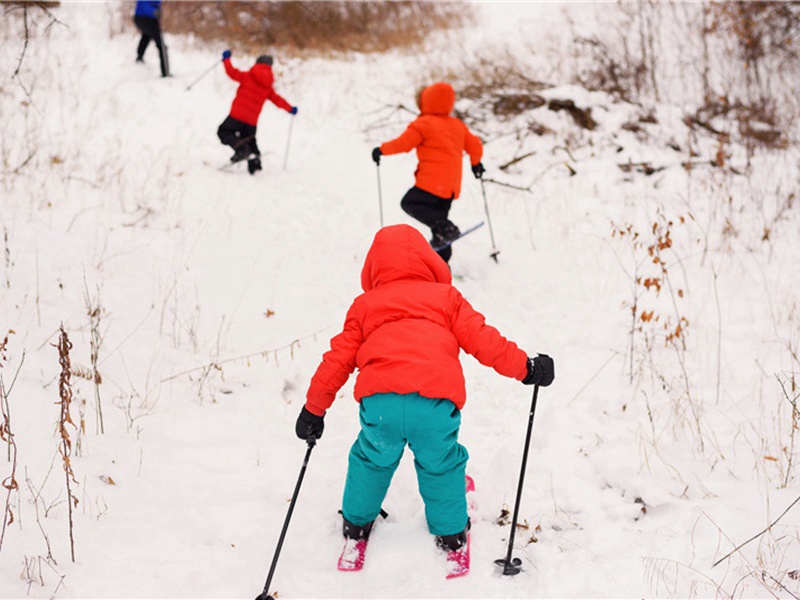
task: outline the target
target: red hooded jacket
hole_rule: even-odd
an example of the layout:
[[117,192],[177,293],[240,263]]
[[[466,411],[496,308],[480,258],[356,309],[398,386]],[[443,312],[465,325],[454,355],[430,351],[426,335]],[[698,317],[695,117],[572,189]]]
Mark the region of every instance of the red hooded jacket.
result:
[[473,166],[481,161],[483,149],[480,139],[470,132],[466,125],[457,118],[449,115],[455,104],[455,93],[450,83],[438,82],[424,89],[419,98],[420,116],[412,122],[398,138],[384,143],[380,147],[381,152],[386,155],[402,153],[417,148],[418,165],[415,175],[415,186],[442,198],[458,198],[461,190],[463,153],[466,151]]
[[354,370],[359,369],[354,391],[355,400],[378,393],[416,393],[429,398],[447,398],[461,410],[466,400],[465,382],[458,354],[462,348],[483,364],[494,368],[498,373],[521,381],[527,375],[527,355],[517,345],[503,337],[496,329],[486,324],[484,319],[451,284],[450,271],[419,231],[407,224],[387,226],[378,231],[365,260],[361,275],[363,293],[354,300],[346,315],[343,331],[335,336],[311,380],[307,395],[306,409],[321,417],[334,401],[336,394]]
[[286,100],[274,91],[273,86],[274,78],[271,66],[261,63],[256,63],[248,72],[241,71],[232,66],[230,58],[223,60],[224,69],[230,78],[240,83],[231,107],[230,116],[245,123],[256,126],[264,103],[267,100],[289,112],[292,107]]

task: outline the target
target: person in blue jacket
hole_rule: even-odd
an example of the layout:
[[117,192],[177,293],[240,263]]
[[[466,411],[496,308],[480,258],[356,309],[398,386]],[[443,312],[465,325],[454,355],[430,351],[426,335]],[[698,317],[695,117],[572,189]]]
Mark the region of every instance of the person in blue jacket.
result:
[[136,2],[134,18],[134,22],[136,26],[142,34],[137,50],[136,62],[143,62],[144,53],[151,40],[153,40],[159,52],[161,72],[162,77],[169,77],[169,66],[167,48],[164,42],[160,24],[161,8],[161,0],[140,0]]

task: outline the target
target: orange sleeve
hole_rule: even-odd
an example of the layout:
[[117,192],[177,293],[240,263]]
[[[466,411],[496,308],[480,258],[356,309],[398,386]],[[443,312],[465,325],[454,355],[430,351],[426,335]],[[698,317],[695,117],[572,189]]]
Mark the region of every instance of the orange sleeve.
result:
[[243,80],[244,73],[234,67],[231,62],[230,58],[223,60],[223,64],[227,75],[232,79],[239,82]]
[[382,144],[380,147],[382,154],[387,155],[402,153],[411,151],[422,143],[423,136],[413,121],[402,134],[398,137]]
[[470,164],[474,166],[480,162],[483,154],[483,146],[481,140],[476,136],[470,132],[468,128],[464,124],[465,132],[465,150],[470,158]]
[[473,308],[469,303],[458,291],[453,288],[454,295],[453,299],[454,305],[451,320],[452,330],[459,344],[465,351],[473,356],[482,364],[492,368],[502,375],[519,380],[524,379],[527,374],[527,354],[514,343],[501,335],[497,329],[485,323],[485,317]]
[[347,314],[342,332],[331,339],[330,348],[323,356],[322,360],[311,380],[307,394],[306,408],[311,412],[322,417],[335,399],[336,394],[345,383],[356,367],[356,355],[364,340],[361,325],[355,314],[355,309],[352,305]]

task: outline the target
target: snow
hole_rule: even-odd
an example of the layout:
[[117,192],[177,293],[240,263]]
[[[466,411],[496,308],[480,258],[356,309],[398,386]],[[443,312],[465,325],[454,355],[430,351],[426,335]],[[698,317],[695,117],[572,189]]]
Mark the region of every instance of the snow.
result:
[[[293,431],[309,379],[359,288],[360,266],[379,223],[379,200],[387,223],[415,223],[400,210],[399,200],[412,183],[414,156],[385,157],[377,174],[369,151],[401,131],[412,115],[388,109],[412,101],[426,66],[497,48],[522,49],[553,87],[542,92],[546,98],[572,98],[600,123],[592,134],[578,129],[567,113],[537,109],[536,117],[556,133],[525,140],[537,154],[502,173],[494,167],[527,150],[506,137],[486,144],[487,176],[532,189],[530,193],[492,184],[485,186],[500,261],[493,263],[488,226],[455,243],[451,264],[460,290],[488,321],[530,353],[545,352],[555,357],[557,381],[539,394],[514,554],[523,560],[520,576],[502,577],[493,560],[505,557],[509,526],[495,524],[503,509],[513,510],[532,390],[463,357],[468,393],[461,433],[476,488],[470,575],[445,581],[445,559],[427,532],[411,459],[403,459],[384,504],[390,518],[375,525],[363,571],[343,574],[335,566],[342,544],[339,510],[349,447],[359,429],[351,379],[326,417],[325,435],[314,449],[270,590],[283,598],[760,597],[798,595],[800,509],[789,510],[777,525],[715,568],[713,563],[775,521],[798,496],[792,411],[778,383],[797,376],[799,267],[797,262],[797,149],[754,155],[749,177],[724,176],[722,170],[681,168],[690,142],[701,157],[714,157],[717,140],[687,132],[680,103],[659,105],[649,138],[619,128],[640,111],[562,79],[573,29],[592,25],[574,16],[589,6],[572,3],[484,3],[478,25],[425,56],[405,53],[332,59],[276,57],[276,90],[300,109],[295,118],[267,104],[258,127],[265,170],[251,178],[243,169],[217,170],[231,155],[214,136],[236,90],[221,67],[187,90],[220,53],[168,35],[173,78],[160,79],[153,46],[142,65],[133,63],[136,35],[131,25],[117,23],[114,3],[64,3],[53,12],[59,20],[27,46],[19,77],[11,80],[22,50],[16,21],[7,19],[0,91],[2,155],[0,333],[13,328],[0,372],[9,400],[19,490],[8,493],[13,516],[0,549],[0,598],[253,598],[263,586],[306,449]],[[74,376],[73,421],[84,403],[86,429],[72,457],[75,561],[71,562],[65,479],[57,449],[58,328],[62,322],[72,342],[72,366],[91,367],[88,302],[100,308],[99,388],[105,433],[99,434],[92,382]],[[669,280],[686,293],[674,301],[633,284],[633,274],[657,275],[645,257],[653,223],[673,222]],[[688,319],[684,351],[664,344],[660,323],[635,334],[631,359],[630,304],[637,293],[639,309],[652,310],[675,327],[676,311]],[[450,215],[462,228],[486,219],[482,189],[465,167],[464,191]],[[616,166],[631,161],[667,167],[650,177]],[[611,233],[628,225],[640,234],[644,249]],[[593,26],[603,27],[613,5],[602,4]],[[731,164],[744,165],[744,150],[731,144]],[[234,65],[247,68],[255,57],[233,54]],[[13,471],[3,452],[2,479]]]

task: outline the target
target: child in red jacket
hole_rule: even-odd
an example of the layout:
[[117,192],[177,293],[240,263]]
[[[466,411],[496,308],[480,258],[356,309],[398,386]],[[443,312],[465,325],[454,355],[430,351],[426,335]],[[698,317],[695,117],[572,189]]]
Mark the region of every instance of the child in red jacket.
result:
[[460,412],[466,400],[465,382],[459,359],[461,348],[485,365],[526,384],[550,385],[554,377],[553,359],[543,354],[532,358],[490,326],[451,283],[450,270],[416,229],[403,223],[378,230],[361,271],[362,294],[356,298],[346,315],[343,331],[335,336],[310,382],[305,405],[296,421],[296,435],[302,439],[322,436],[326,411],[354,369],[360,369],[353,394],[359,403],[361,430],[351,449],[342,507],[344,536],[349,540],[366,540],[407,443],[412,449],[428,526],[442,549],[457,550],[467,542],[468,522],[465,483],[466,450],[458,441]]
[[[401,202],[401,207],[406,213],[431,228],[432,234],[431,244],[436,247],[459,236],[460,230],[448,217],[452,202],[459,197],[461,189],[463,154],[467,152],[474,176],[480,179],[485,171],[481,161],[483,150],[482,143],[461,120],[451,115],[455,101],[455,91],[449,83],[437,82],[423,89],[418,96],[419,115],[400,136],[373,149],[371,158],[379,165],[381,156],[407,152],[416,149],[418,164],[415,174],[415,185],[406,193]],[[452,248],[448,246],[437,252],[447,262],[451,258]]]
[[273,57],[266,55],[260,56],[253,67],[248,71],[244,72],[234,68],[230,61],[231,51],[226,49],[222,55],[223,64],[227,75],[240,84],[237,90],[229,115],[218,128],[217,134],[221,142],[232,147],[236,151],[230,160],[235,163],[248,158],[248,170],[251,175],[261,169],[260,154],[256,141],[256,133],[258,120],[265,101],[269,101],[293,115],[297,114],[298,108],[291,105],[273,89],[274,76],[272,71]]

